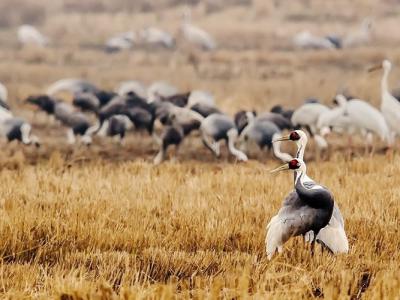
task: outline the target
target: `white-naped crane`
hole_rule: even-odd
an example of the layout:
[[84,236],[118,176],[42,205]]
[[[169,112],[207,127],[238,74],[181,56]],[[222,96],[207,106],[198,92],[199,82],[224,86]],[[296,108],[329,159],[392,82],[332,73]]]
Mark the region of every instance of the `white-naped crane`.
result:
[[297,158],[270,172],[277,172],[283,170],[293,170],[295,173],[294,186],[295,190],[286,197],[278,214],[273,217],[267,226],[266,243],[266,250],[268,259],[272,258],[276,251],[283,252],[283,246],[291,237],[305,235],[310,231],[313,231],[312,250],[313,251],[317,237],[322,228],[328,225],[331,219],[334,207],[334,198],[331,192],[325,187],[317,183],[307,176],[307,170],[306,165],[303,160]]
[[192,24],[191,19],[191,13],[190,9],[186,9],[183,14],[183,18],[180,29],[182,33],[185,40],[194,45],[204,50],[212,50],[216,49],[217,45],[213,37],[208,33],[204,30]]
[[[333,254],[342,253],[347,253],[349,249],[349,245],[347,237],[344,226],[344,220],[339,208],[335,202],[332,216],[328,224],[320,230],[315,240],[320,243],[329,249]],[[296,159],[304,160],[304,156],[305,150],[308,140],[306,133],[300,130],[295,130],[289,134],[281,137],[274,140],[274,142],[291,141],[295,142],[297,147]],[[310,231],[305,234],[305,240],[310,242],[314,240],[313,231]],[[288,197],[295,198],[294,190]]]
[[329,111],[331,109],[325,105],[321,104],[317,102],[309,102],[305,103],[294,111],[291,120],[293,126],[298,127],[304,128],[308,131],[315,141],[319,149],[325,149],[328,145],[326,141],[320,134],[317,126],[319,117],[324,113]]
[[388,80],[389,74],[392,68],[392,63],[388,60],[384,60],[381,64],[373,67],[369,69],[369,72],[379,69],[383,68],[383,75],[381,81],[381,111],[388,125],[391,132],[391,137],[393,141],[395,136],[400,135],[400,101],[395,97],[393,95],[389,90]]
[[235,114],[235,123],[237,127],[240,134],[238,141],[241,149],[244,153],[248,153],[248,147],[250,143],[254,143],[262,150],[266,148],[269,150],[273,150],[275,156],[284,161],[289,161],[293,158],[289,154],[281,152],[280,143],[273,143],[273,140],[281,136],[281,130],[277,124],[272,121],[268,119],[261,118],[256,116],[254,112],[248,111],[240,111]]
[[34,26],[25,24],[26,25],[21,25],[18,29],[17,34],[18,40],[23,46],[30,45],[41,47],[46,47],[49,43],[49,39],[44,35],[36,28]]
[[372,140],[374,135],[378,136],[383,141],[387,143],[388,147],[391,147],[393,143],[393,139],[390,133],[390,131],[384,117],[380,111],[365,101],[358,99],[347,100],[342,94],[336,95],[335,100],[338,104],[340,109],[342,109],[342,115],[345,119],[341,118],[347,125],[346,129],[350,136],[358,132],[366,141],[366,147],[373,145]]
[[200,129],[204,145],[214,153],[218,158],[220,155],[220,141],[225,140],[228,147],[230,153],[236,157],[240,161],[247,161],[248,159],[246,154],[236,148],[235,144],[238,138],[239,134],[235,124],[234,120],[228,116],[223,114],[211,114],[202,121],[201,124]]

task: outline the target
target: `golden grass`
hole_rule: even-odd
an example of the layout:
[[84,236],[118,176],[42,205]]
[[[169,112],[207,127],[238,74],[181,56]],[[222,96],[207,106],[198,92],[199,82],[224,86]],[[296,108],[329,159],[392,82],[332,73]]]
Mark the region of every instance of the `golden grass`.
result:
[[344,216],[351,249],[348,255],[334,256],[319,251],[312,258],[308,246],[300,239],[294,239],[287,244],[283,254],[268,262],[264,252],[265,226],[271,217],[277,212],[284,197],[292,188],[292,177],[289,173],[272,176],[265,170],[269,167],[254,161],[244,164],[215,163],[211,164],[189,161],[182,163],[167,163],[158,167],[142,161],[119,163],[96,161],[84,164],[65,161],[56,151],[48,162],[33,166],[23,166],[14,170],[3,169],[0,175],[0,199],[2,199],[0,243],[1,254],[0,285],[3,296],[75,299],[114,297],[125,299],[148,298],[153,299],[218,297],[223,298],[241,298],[251,295],[256,298],[299,299],[312,297],[322,293],[328,299],[347,298],[358,299],[363,292],[366,299],[386,298],[393,299],[399,296],[400,285],[398,268],[400,243],[399,224],[400,212],[398,201],[399,193],[396,167],[400,162],[397,156],[391,160],[384,156],[377,156],[372,160],[363,158],[347,161],[340,156],[333,157],[330,162],[310,163],[308,167],[311,176],[332,190]]

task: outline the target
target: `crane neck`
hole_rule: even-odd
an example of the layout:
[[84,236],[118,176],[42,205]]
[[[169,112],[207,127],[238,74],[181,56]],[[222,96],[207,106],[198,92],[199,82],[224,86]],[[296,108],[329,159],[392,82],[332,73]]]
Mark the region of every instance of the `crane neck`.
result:
[[306,146],[307,143],[300,142],[298,145],[297,153],[296,154],[296,158],[303,160]]
[[388,84],[388,80],[390,69],[388,68],[384,68],[384,70],[381,82],[381,90],[382,94],[390,92],[389,91]]

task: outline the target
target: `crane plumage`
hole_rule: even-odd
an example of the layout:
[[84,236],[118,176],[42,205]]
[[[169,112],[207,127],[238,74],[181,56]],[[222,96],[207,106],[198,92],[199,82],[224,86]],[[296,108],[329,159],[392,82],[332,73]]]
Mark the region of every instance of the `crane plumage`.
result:
[[[316,237],[316,241],[322,244],[330,250],[333,254],[342,253],[347,253],[349,249],[348,240],[345,231],[343,218],[339,208],[335,201],[334,206],[333,213],[328,225],[322,228]],[[308,141],[307,135],[301,130],[297,130],[292,132],[288,135],[275,140],[274,142],[289,141],[294,141],[297,146],[296,158],[301,160],[305,159],[304,158],[305,149]],[[305,234],[305,240],[311,242],[314,240],[313,232],[310,231]],[[289,198],[293,202],[296,197],[296,191],[292,191],[288,196],[288,200]],[[290,203],[286,202],[286,206]]]
[[23,45],[32,45],[36,46],[43,47],[47,46],[49,43],[49,39],[45,36],[37,29],[30,25],[28,25],[24,24],[26,25],[21,25],[18,29],[17,35],[19,42]]
[[313,245],[320,230],[328,224],[332,216],[334,205],[334,199],[332,194],[327,188],[319,185],[306,175],[306,165],[302,159],[294,159],[286,164],[272,171],[273,172],[284,170],[294,170],[295,174],[295,180],[294,185],[296,194],[292,193],[284,200],[283,205],[276,216],[273,217],[267,226],[266,245],[266,250],[268,259],[272,258],[276,251],[282,252],[283,244],[292,237],[306,234],[311,230],[314,234]]

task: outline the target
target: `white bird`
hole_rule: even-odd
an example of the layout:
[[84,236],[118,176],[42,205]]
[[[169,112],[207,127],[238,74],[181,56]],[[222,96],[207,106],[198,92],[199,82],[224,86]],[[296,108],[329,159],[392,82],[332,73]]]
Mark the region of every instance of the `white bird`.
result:
[[297,34],[296,34],[294,38],[293,39],[293,43],[297,48],[304,49],[335,49],[336,45],[328,38],[322,37],[320,37],[313,35],[308,31],[303,31]]
[[276,251],[281,252],[284,244],[292,237],[302,235],[306,235],[309,231],[313,231],[312,249],[314,249],[316,239],[321,229],[328,225],[331,219],[334,207],[334,199],[332,194],[327,188],[319,185],[306,175],[306,165],[302,159],[294,159],[271,172],[276,172],[282,170],[293,170],[295,174],[294,186],[295,190],[286,197],[277,215],[273,217],[267,226],[266,245],[266,250],[268,259],[272,258]]
[[399,100],[392,95],[389,90],[388,83],[388,77],[391,70],[392,66],[391,62],[387,60],[384,60],[381,65],[376,66],[369,69],[370,72],[378,69],[383,68],[383,74],[381,82],[381,111],[388,125],[391,132],[391,138],[393,139],[396,135],[400,135],[400,104]]
[[217,46],[215,41],[213,37],[208,33],[204,30],[196,26],[191,23],[191,14],[190,10],[186,10],[183,16],[183,20],[180,28],[183,34],[183,37],[190,43],[205,50],[214,50]]
[[372,21],[371,19],[367,18],[363,20],[363,21],[360,28],[357,31],[347,34],[343,41],[343,47],[348,48],[352,47],[356,47],[365,45],[369,43],[371,39]]
[[126,32],[118,34],[108,39],[105,44],[105,48],[106,52],[114,52],[123,50],[130,49],[133,47],[134,43],[136,40],[136,36],[134,32],[128,31],[130,32]]
[[8,92],[6,87],[0,82],[0,101],[4,102],[5,103],[7,102],[8,96]]
[[368,137],[366,141],[368,145],[372,143],[371,134],[377,135],[381,140],[387,142],[388,146],[391,146],[393,142],[392,139],[389,128],[382,113],[370,104],[362,100],[356,99],[347,100],[344,96],[339,94],[335,98],[343,112],[343,115],[347,117],[347,121],[348,125],[347,130],[349,134],[360,133],[364,137]]
[[[335,201],[332,217],[328,225],[321,229],[316,238],[316,241],[321,243],[330,250],[333,254],[342,253],[347,253],[349,249],[349,245],[344,226],[344,221],[341,212]],[[307,135],[303,131],[299,130],[294,130],[289,135],[280,137],[280,138],[274,140],[274,142],[290,141],[294,141],[297,146],[296,158],[304,161],[304,156],[305,150],[308,140]],[[306,241],[310,242],[314,239],[313,232],[311,231],[305,234]],[[291,197],[295,197],[294,193]]]
[[139,32],[139,36],[142,41],[147,44],[154,46],[162,46],[166,48],[173,48],[175,44],[175,42],[173,36],[167,32],[160,29],[156,27],[151,26],[143,29]]
[[17,36],[19,41],[22,45],[32,45],[36,46],[43,47],[47,46],[49,43],[49,39],[41,33],[40,34],[39,30],[34,27],[30,25],[23,25],[18,28]]
[[324,138],[320,135],[317,126],[320,115],[330,110],[330,108],[322,104],[318,103],[305,103],[294,111],[291,120],[293,126],[298,126],[306,128],[314,139],[317,144],[318,148],[322,149],[326,148],[328,144]]
[[153,102],[157,100],[161,100],[160,97],[169,97],[175,95],[179,93],[178,89],[174,86],[164,81],[156,81],[148,87],[147,92],[147,99],[149,103]]
[[60,92],[69,92],[73,94],[83,93],[88,92],[93,93],[99,90],[97,88],[95,85],[88,81],[83,79],[71,78],[65,78],[67,79],[62,79],[55,82],[49,86],[46,92],[47,96],[52,96]]
[[210,93],[206,91],[198,90],[194,90],[190,92],[190,93],[187,106],[189,107],[193,107],[195,105],[201,105],[209,107],[216,107],[214,96]]
[[136,94],[138,96],[142,98],[146,98],[147,93],[146,88],[146,86],[142,83],[138,81],[131,80],[129,81],[125,81],[120,83],[118,87],[115,90],[116,93],[121,96],[125,96],[132,92]]

